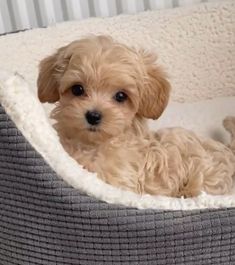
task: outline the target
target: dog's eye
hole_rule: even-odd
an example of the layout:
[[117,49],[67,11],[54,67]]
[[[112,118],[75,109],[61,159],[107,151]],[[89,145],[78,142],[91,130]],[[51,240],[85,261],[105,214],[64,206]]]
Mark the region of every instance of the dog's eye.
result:
[[120,103],[125,101],[127,98],[128,97],[127,94],[121,91],[120,91],[116,93],[114,97],[114,98],[117,102],[121,102]]
[[76,84],[77,85],[73,85],[71,88],[71,92],[72,90],[73,95],[78,96],[80,96],[84,94],[85,93],[84,89],[82,85]]

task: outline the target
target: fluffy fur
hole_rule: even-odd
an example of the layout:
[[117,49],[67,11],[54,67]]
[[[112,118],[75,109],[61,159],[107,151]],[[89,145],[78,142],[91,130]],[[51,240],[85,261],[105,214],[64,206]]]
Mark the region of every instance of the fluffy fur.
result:
[[[147,193],[154,195],[165,195],[177,197],[189,197],[198,195],[202,190],[212,194],[224,194],[229,192],[235,171],[234,138],[235,121],[231,118],[225,121],[225,127],[232,133],[232,140],[231,149],[213,140],[205,140],[198,137],[192,132],[179,128],[166,129],[156,132],[150,132],[146,125],[145,118],[157,119],[165,108],[169,99],[170,85],[164,72],[156,63],[156,55],[142,50],[138,51],[116,42],[105,36],[97,36],[76,41],[58,50],[57,53],[43,60],[40,65],[40,71],[38,79],[38,91],[39,99],[43,102],[58,102],[56,107],[52,113],[52,117],[56,120],[55,127],[62,143],[67,152],[88,170],[97,173],[99,178],[112,185],[142,194]],[[94,126],[89,125],[85,118],[85,113],[94,109],[99,110],[103,117],[101,124]],[[71,91],[71,87],[76,84],[82,84],[85,89],[85,94],[79,97],[74,96]],[[121,90],[129,96],[125,102],[119,103],[114,100],[114,94]]]

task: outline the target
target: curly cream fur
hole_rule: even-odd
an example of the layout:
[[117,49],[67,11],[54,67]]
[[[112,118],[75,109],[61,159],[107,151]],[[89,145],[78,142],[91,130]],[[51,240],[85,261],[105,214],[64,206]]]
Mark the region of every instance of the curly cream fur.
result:
[[[230,191],[235,171],[234,139],[232,139],[231,149],[215,141],[202,139],[198,137],[192,132],[179,128],[164,129],[157,132],[148,131],[144,117],[155,119],[159,117],[167,104],[169,96],[170,86],[165,74],[157,64],[155,55],[141,50],[137,51],[114,41],[110,38],[105,36],[98,36],[80,40],[60,49],[57,53],[41,61],[38,83],[38,89],[39,99],[43,102],[54,102],[58,101],[57,106],[52,113],[52,117],[56,120],[55,126],[66,151],[89,171],[97,172],[99,178],[112,185],[142,194],[147,193],[154,195],[165,195],[177,197],[189,197],[198,195],[203,190],[211,194],[224,194]],[[102,123],[95,128],[88,125],[83,115],[88,111],[95,108],[102,112],[103,118]],[[82,84],[87,92],[85,97],[75,97],[71,92],[71,87],[75,84]],[[113,100],[114,94],[120,90],[125,91],[129,98],[125,103],[119,104]],[[235,122],[231,118],[227,128],[234,138]]]

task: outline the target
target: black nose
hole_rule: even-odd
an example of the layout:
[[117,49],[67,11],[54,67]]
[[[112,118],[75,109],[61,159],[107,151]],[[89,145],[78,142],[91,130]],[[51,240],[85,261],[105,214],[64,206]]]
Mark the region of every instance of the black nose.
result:
[[92,125],[97,125],[101,122],[102,116],[100,112],[96,111],[87,111],[85,115],[87,122]]

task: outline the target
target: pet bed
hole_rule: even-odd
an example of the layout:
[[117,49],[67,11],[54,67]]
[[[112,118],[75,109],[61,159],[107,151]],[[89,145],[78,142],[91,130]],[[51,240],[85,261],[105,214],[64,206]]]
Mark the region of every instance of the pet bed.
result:
[[183,8],[158,12],[145,12],[137,15],[123,16],[106,19],[90,19],[86,21],[65,23],[46,29],[39,29],[2,37],[0,41],[1,54],[0,58],[5,70],[17,71],[18,75],[0,71],[0,257],[0,264],[40,265],[109,264],[190,264],[235,264],[235,192],[225,196],[211,196],[204,194],[192,199],[179,199],[147,195],[141,196],[109,186],[96,178],[95,174],[89,173],[68,156],[59,143],[56,133],[52,128],[46,114],[49,110],[47,106],[43,109],[30,87],[35,88],[38,61],[56,48],[88,33],[100,33],[111,34],[115,38],[128,44],[154,49],[159,53],[162,63],[171,74],[173,90],[172,102],[159,121],[149,123],[152,128],[170,125],[180,125],[223,141],[227,140],[221,125],[222,118],[227,115],[234,115],[235,105],[234,35],[235,11],[234,1],[225,1],[221,3],[205,4],[190,8]]

